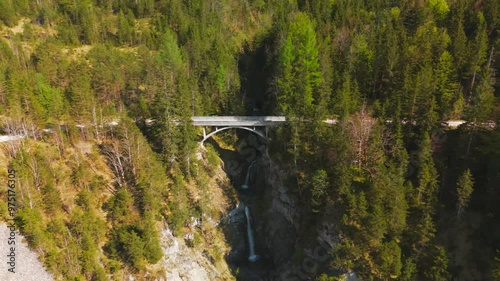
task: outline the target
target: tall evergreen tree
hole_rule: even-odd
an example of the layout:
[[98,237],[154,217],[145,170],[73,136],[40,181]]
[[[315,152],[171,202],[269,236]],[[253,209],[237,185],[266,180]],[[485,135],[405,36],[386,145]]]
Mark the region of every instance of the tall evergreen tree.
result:
[[457,213],[457,217],[460,217],[464,211],[465,208],[467,207],[470,200],[471,194],[472,196],[474,181],[472,175],[469,169],[468,169],[464,171],[464,173],[458,178],[457,185],[457,201],[456,205]]
[[321,72],[319,71],[318,48],[316,45],[316,35],[312,23],[307,15],[303,13],[297,13],[293,18],[290,24],[287,36],[281,51],[279,68],[280,72],[277,83],[278,87],[278,106],[281,113],[291,117],[310,118],[314,112],[314,97],[319,85],[321,81]]
[[458,84],[456,80],[456,75],[454,70],[453,59],[450,53],[445,50],[440,56],[436,71],[436,85],[437,97],[440,110],[440,115],[441,119],[449,118],[451,114],[457,115],[457,112],[452,112],[453,107],[453,103],[458,101]]

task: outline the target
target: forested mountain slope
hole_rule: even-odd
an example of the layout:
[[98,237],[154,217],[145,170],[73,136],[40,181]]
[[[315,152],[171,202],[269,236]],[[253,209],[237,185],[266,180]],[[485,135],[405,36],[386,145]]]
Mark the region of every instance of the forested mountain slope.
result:
[[[1,177],[7,178],[7,165],[17,170],[19,190],[16,223],[53,275],[64,280],[103,280],[133,275],[140,279],[159,278],[165,275],[158,263],[163,257],[159,235],[166,222],[178,237],[193,233],[192,242],[223,272],[220,279],[242,278],[234,267],[230,273],[223,255],[226,242],[218,227],[206,224],[192,233],[189,228],[191,217],[220,218],[238,198],[218,180],[221,162],[212,147],[205,151],[198,146],[199,132],[189,123],[192,115],[285,115],[290,123],[274,130],[268,149],[271,161],[258,182],[283,186],[294,205],[291,255],[278,254],[273,258],[276,270],[300,267],[308,253],[305,248],[319,237],[325,224],[333,229],[335,243],[324,265],[288,278],[275,273],[272,280],[336,280],[341,274],[354,271],[364,280],[500,280],[500,188],[500,129],[485,125],[500,122],[498,81],[500,1],[440,0],[374,1],[352,0],[208,0],[119,0],[49,1],[0,0],[0,113],[2,134],[26,133],[30,139],[3,145]],[[227,132],[216,140],[223,149],[245,142],[242,134]],[[453,132],[441,129],[441,121],[460,118],[468,122]],[[264,192],[262,210],[272,209],[273,194]],[[267,250],[279,252],[279,239],[270,234]],[[210,197],[209,187],[220,186],[220,202]],[[336,117],[340,124],[332,126],[320,121]],[[2,189],[2,213],[6,213],[6,191]],[[150,127],[143,125],[148,117],[157,121]],[[105,125],[119,119],[117,128]],[[255,216],[266,221],[265,211]],[[273,223],[269,220],[264,223],[265,231]],[[273,181],[278,170],[286,171]]]

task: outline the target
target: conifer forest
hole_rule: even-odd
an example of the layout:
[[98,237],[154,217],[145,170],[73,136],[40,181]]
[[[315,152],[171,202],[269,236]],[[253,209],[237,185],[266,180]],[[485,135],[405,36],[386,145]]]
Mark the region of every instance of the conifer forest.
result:
[[24,260],[17,254],[14,267],[4,258],[25,243],[51,280],[286,281],[500,281],[500,0],[0,0],[0,228],[15,228],[15,249],[0,235],[1,280],[27,280],[22,273]]

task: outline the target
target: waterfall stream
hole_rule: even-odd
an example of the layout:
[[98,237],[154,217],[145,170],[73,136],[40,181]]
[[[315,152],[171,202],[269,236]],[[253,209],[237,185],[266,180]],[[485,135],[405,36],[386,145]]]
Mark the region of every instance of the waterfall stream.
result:
[[245,209],[245,213],[247,224],[247,231],[249,250],[249,255],[248,259],[250,262],[254,262],[258,260],[259,256],[255,254],[254,243],[254,238],[253,231],[251,223],[251,219],[250,210],[248,206],[246,206]]
[[250,164],[250,166],[248,167],[246,176],[244,184],[241,187],[241,189],[248,189],[249,187],[249,178],[250,172],[252,167],[255,162],[255,160],[253,160]]
[[[223,220],[221,226],[224,230],[226,234],[226,238],[231,247],[230,252],[226,255],[225,259],[233,272],[237,281],[268,281],[272,274],[274,267],[274,262],[270,257],[266,248],[265,238],[262,229],[264,224],[261,220],[261,208],[265,183],[264,178],[259,176],[261,169],[260,161],[262,156],[256,149],[260,143],[254,144],[248,144],[244,143],[240,150],[235,151],[222,148],[215,142],[211,142],[218,151],[225,165],[233,187],[237,193],[238,199],[235,203],[239,203],[235,208],[228,213],[227,220]],[[250,149],[255,151],[253,159],[249,159],[247,153]],[[231,171],[237,171],[237,173],[231,173]],[[230,170],[232,167],[237,169]]]

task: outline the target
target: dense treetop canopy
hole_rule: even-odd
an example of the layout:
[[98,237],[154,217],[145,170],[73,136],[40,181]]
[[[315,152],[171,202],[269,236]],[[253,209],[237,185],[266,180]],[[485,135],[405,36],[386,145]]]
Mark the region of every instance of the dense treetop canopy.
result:
[[[16,221],[49,270],[65,280],[105,280],[127,271],[143,276],[162,256],[157,225],[166,220],[179,234],[189,217],[213,211],[208,199],[196,200],[185,188],[195,186],[201,190],[220,162],[211,149],[208,164],[196,158],[198,132],[189,122],[192,115],[286,115],[290,124],[275,130],[269,148],[271,157],[286,170],[291,194],[298,199],[303,218],[298,236],[309,237],[325,222],[335,225],[341,239],[324,269],[310,277],[320,280],[337,280],[323,273],[356,271],[363,280],[453,280],[462,275],[467,280],[500,280],[499,186],[499,128],[487,124],[500,122],[498,73],[500,42],[500,2],[496,0],[413,0],[397,1],[375,0],[81,0],[49,0],[45,1],[1,0],[0,5],[0,113],[3,133],[28,132],[37,137],[43,128],[57,132],[21,147],[7,149],[24,189]],[[442,131],[441,122],[452,119],[466,120],[468,124],[455,131]],[[95,149],[83,156],[74,151],[81,142],[95,143]],[[233,146],[236,141],[235,134],[228,133],[219,140]],[[109,129],[104,124],[116,119],[123,120],[117,128]],[[320,120],[338,118],[338,126],[328,126]],[[142,126],[145,119],[157,120],[152,127]]]

